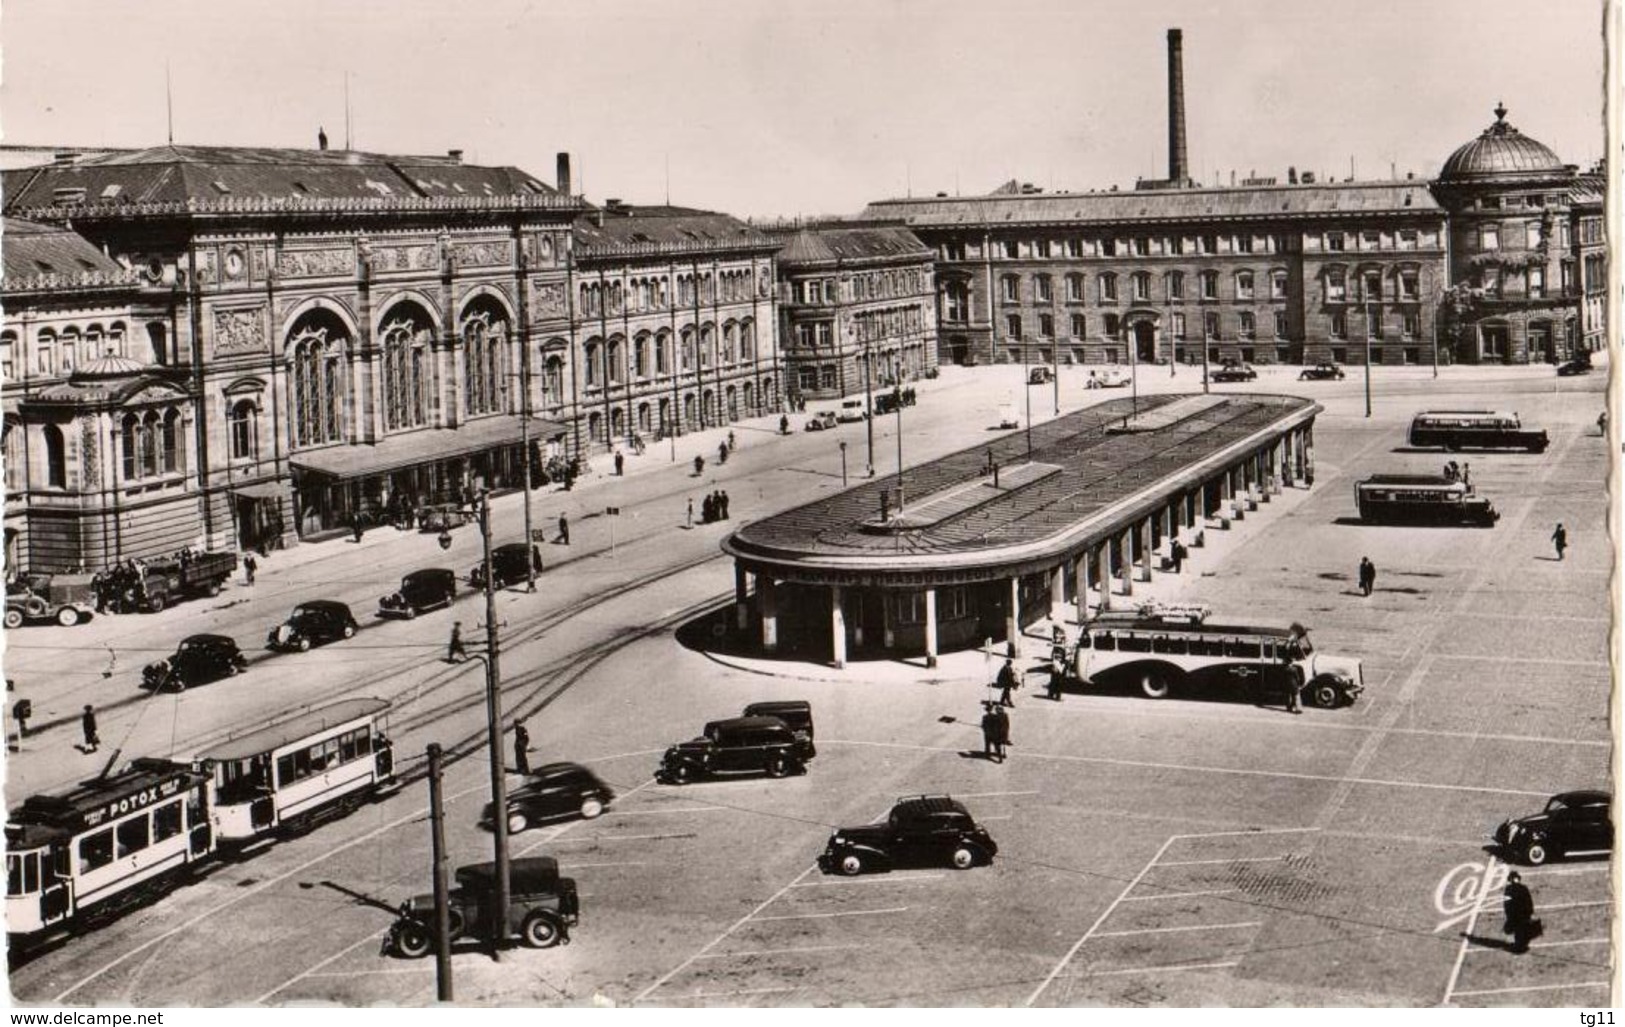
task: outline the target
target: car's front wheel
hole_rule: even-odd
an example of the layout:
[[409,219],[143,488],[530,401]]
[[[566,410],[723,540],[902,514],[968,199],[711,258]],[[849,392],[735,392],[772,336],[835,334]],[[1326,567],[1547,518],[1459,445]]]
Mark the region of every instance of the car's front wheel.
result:
[[7,630],[15,630],[21,628],[24,622],[24,615],[22,611],[18,609],[6,609],[4,617],[4,625]]
[[311,639],[307,636],[302,636],[297,640],[296,647],[300,652],[307,652],[311,647]]
[[690,771],[687,765],[679,763],[671,768],[667,774],[668,779],[673,783],[679,785],[687,783],[690,777]]
[[584,799],[580,807],[580,815],[585,819],[592,819],[596,818],[602,814],[604,807],[602,802],[599,799],[592,797]]
[[1529,841],[1524,850],[1524,861],[1532,866],[1540,866],[1552,859],[1556,854],[1543,838],[1538,837]]
[[520,812],[513,812],[508,815],[507,822],[508,830],[510,834],[516,834],[525,830],[528,826],[528,819],[524,813]]
[[415,922],[404,925],[397,929],[394,940],[396,950],[402,957],[415,959],[426,957],[432,946],[432,937],[426,926]]
[[766,770],[768,776],[775,778],[782,778],[788,775],[789,771],[789,766],[787,760],[781,756],[777,756],[770,760],[767,765]]
[[341,631],[341,634],[344,639],[351,639],[356,633],[356,626],[353,624],[345,624]]
[[1320,678],[1312,682],[1308,690],[1309,700],[1313,706],[1324,709],[1333,709],[1339,704],[1340,690],[1335,681],[1328,678]]
[[967,846],[959,846],[952,853],[951,860],[952,866],[956,869],[963,870],[968,869],[976,865],[976,853]]
[[65,626],[74,626],[78,624],[80,620],[80,616],[77,610],[71,607],[64,607],[58,611],[57,618],[58,625]]
[[861,874],[865,868],[864,862],[861,856],[856,853],[848,853],[841,856],[837,863],[837,868],[842,875],[849,876],[855,876]]
[[525,944],[531,947],[540,949],[553,947],[559,943],[562,937],[562,932],[559,924],[553,917],[545,913],[538,912],[532,914],[525,920],[521,930],[521,936]]

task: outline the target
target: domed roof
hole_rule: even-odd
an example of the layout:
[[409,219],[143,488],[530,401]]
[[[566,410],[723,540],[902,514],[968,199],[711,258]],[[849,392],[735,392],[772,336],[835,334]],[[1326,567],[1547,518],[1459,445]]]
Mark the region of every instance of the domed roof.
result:
[[1460,147],[1445,161],[1440,176],[1440,181],[1538,177],[1567,173],[1567,167],[1551,149],[1538,141],[1525,135],[1504,120],[1508,110],[1502,104],[1495,109],[1496,120],[1475,139]]
[[111,353],[108,353],[85,362],[70,374],[70,382],[94,381],[135,376],[144,373],[149,369],[137,360]]

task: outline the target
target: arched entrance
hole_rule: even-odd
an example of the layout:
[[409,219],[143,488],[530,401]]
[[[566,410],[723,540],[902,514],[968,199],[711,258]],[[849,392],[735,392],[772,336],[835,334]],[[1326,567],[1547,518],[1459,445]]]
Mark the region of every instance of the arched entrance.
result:
[[1138,320],[1131,327],[1136,360],[1142,363],[1153,363],[1157,361],[1156,344],[1156,329],[1154,323],[1149,320]]

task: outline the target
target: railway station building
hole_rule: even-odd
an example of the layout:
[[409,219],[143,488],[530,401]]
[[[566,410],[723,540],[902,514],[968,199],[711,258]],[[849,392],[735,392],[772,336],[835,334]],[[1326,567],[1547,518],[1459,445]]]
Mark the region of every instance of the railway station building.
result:
[[760,651],[843,665],[850,659],[922,656],[933,666],[940,652],[977,646],[989,639],[1021,646],[1021,629],[1074,603],[1080,610],[1131,601],[1135,580],[1148,581],[1174,538],[1195,545],[1207,518],[1240,518],[1284,489],[1313,484],[1313,425],[1321,406],[1309,400],[1283,395],[1173,395],[1112,400],[853,488],[744,526],[723,540],[736,568],[735,625],[756,640]]

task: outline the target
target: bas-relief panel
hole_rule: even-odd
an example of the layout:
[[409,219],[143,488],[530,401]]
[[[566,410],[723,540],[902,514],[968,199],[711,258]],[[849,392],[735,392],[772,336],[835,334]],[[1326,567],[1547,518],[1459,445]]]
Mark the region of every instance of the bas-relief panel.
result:
[[462,267],[506,266],[512,264],[512,250],[509,240],[492,240],[494,241],[453,243],[450,248],[456,266]]
[[372,271],[377,272],[435,270],[438,266],[437,246],[432,242],[374,245],[370,249]]
[[263,352],[269,348],[264,326],[264,306],[257,306],[249,309],[217,309],[213,311],[213,328],[214,354],[221,355],[248,352]]
[[555,282],[533,282],[532,320],[537,320],[566,317],[567,313],[567,297],[564,284]]
[[96,420],[92,416],[81,419],[81,463],[83,470],[83,479],[87,484],[96,482],[99,478],[99,438]]
[[277,269],[279,276],[287,278],[326,277],[353,275],[355,271],[355,254],[349,246],[341,248],[300,250],[283,250],[277,254]]

